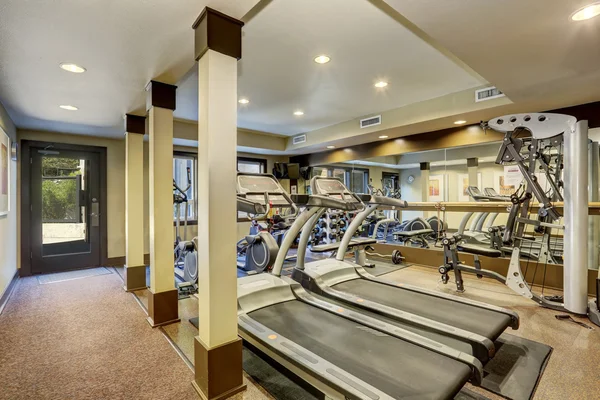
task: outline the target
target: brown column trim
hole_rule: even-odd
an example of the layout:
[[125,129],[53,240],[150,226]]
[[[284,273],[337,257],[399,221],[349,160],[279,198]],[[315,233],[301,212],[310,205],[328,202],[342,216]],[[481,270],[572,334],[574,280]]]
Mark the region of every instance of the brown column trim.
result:
[[247,386],[243,383],[242,362],[242,341],[239,337],[235,340],[210,349],[196,336],[194,342],[195,377],[191,384],[203,400],[219,400],[227,398],[245,390]]
[[239,60],[242,56],[242,32],[243,22],[206,6],[192,26],[195,32],[195,60],[197,61],[210,49]]
[[146,116],[141,116],[126,114],[125,119],[125,133],[132,133],[144,135],[146,132]]
[[147,96],[146,97],[146,107],[148,111],[152,107],[158,107],[172,110],[173,112],[176,108],[176,92],[177,86],[172,85],[156,81],[150,81],[146,87]]
[[420,169],[421,171],[430,170],[430,163],[428,162],[421,162],[420,165]]
[[153,327],[157,327],[181,321],[178,315],[178,294],[177,289],[167,290],[169,291],[155,293],[150,289],[148,289],[149,296],[148,297],[148,315],[147,322]]
[[478,165],[478,158],[468,158],[467,161],[467,167],[477,167]]
[[134,266],[130,266],[124,265],[124,291],[130,292],[138,290],[142,290],[147,288],[146,275],[146,265]]

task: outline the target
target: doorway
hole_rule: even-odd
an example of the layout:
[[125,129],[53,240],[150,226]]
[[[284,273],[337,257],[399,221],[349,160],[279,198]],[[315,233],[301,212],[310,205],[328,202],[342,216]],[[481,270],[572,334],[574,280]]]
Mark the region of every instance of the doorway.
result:
[[22,148],[22,258],[21,275],[41,274],[90,267],[101,266],[106,259],[106,148],[24,141]]

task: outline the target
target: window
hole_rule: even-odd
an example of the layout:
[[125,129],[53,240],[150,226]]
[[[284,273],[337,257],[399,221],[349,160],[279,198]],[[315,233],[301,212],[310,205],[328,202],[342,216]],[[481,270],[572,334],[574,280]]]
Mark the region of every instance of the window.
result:
[[[237,157],[237,172],[256,173],[266,173],[267,167],[267,163],[265,159],[259,159],[243,157]],[[238,221],[248,221],[248,217],[247,213],[243,212],[238,212]]]
[[315,167],[312,171],[312,176],[327,176],[337,178],[347,186],[350,191],[357,193],[368,193],[369,171],[368,169],[336,166],[337,167]]
[[262,159],[249,158],[243,157],[237,157],[237,168],[238,172],[255,173],[265,173],[267,168],[266,160]]
[[[187,215],[188,221],[197,221],[197,203],[196,180],[197,160],[196,155],[184,153],[175,153],[173,159],[173,175],[174,183],[183,190],[187,198]],[[179,216],[181,221],[184,221],[186,209],[184,202],[179,207]],[[178,206],[174,200],[173,209],[173,213],[174,221],[177,217],[177,212]],[[174,196],[179,193],[173,186]],[[190,172],[188,177],[188,167]]]

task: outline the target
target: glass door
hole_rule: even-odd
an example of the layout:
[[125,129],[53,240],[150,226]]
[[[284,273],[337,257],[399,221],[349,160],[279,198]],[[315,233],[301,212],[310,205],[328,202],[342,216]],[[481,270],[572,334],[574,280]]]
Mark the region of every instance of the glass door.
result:
[[60,150],[32,149],[31,166],[31,215],[32,273],[52,272],[100,265],[100,187],[98,154],[91,152]]

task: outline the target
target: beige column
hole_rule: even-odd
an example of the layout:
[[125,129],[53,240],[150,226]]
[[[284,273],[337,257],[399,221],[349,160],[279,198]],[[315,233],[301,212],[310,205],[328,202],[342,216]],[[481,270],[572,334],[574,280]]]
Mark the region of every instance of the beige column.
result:
[[126,168],[126,181],[125,193],[126,215],[126,263],[124,269],[125,291],[132,291],[146,288],[146,267],[144,261],[144,236],[143,193],[143,139],[145,132],[145,117],[127,114],[125,118]]
[[149,152],[150,240],[150,290],[148,302],[148,322],[154,327],[179,321],[178,312],[178,297],[177,290],[174,286],[173,233],[173,197],[172,193],[173,169],[173,112],[175,108],[175,95],[176,87],[153,80],[147,87],[147,104],[149,123]]
[[[429,161],[420,163],[421,181],[421,190],[422,194],[421,197],[421,201],[425,202],[429,201],[429,187],[430,165]],[[423,210],[423,218],[426,219],[429,217],[429,212]]]
[[478,178],[478,158],[468,158],[467,160],[468,174],[468,178],[469,186],[474,186],[478,187],[483,192],[483,188],[479,187]]
[[241,32],[242,22],[206,7],[194,25],[199,78],[198,165],[198,243],[199,248],[198,257],[199,334],[195,339],[195,378],[193,385],[202,398],[209,399],[225,398],[245,389],[242,376],[242,342],[237,333],[237,282],[235,244],[236,221],[237,93],[237,64],[241,56]]

